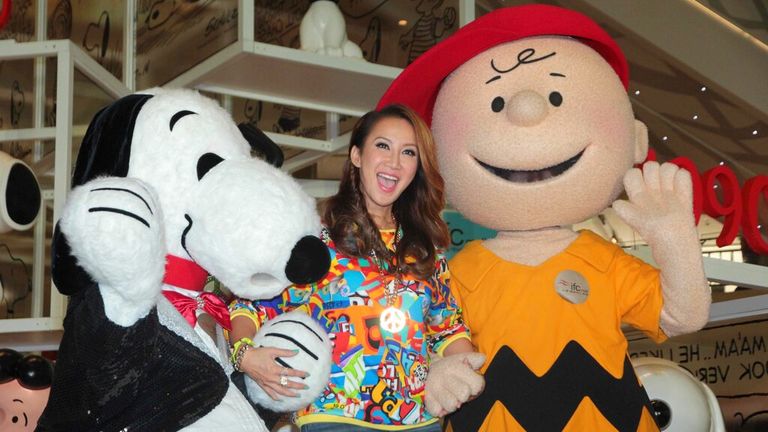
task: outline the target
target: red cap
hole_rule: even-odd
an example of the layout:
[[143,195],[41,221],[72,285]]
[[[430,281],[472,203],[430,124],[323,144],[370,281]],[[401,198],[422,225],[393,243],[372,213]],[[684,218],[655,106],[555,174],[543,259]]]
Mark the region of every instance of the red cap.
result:
[[477,55],[495,46],[503,43],[534,36],[551,35],[570,36],[578,39],[599,53],[613,68],[626,88],[628,87],[629,75],[627,62],[620,48],[610,36],[592,20],[581,13],[558,7],[546,5],[527,5],[515,7],[501,8],[476,19],[427,51],[402,71],[389,87],[379,102],[377,109],[393,103],[405,104],[417,112],[430,126],[435,100],[442,81],[457,68]]

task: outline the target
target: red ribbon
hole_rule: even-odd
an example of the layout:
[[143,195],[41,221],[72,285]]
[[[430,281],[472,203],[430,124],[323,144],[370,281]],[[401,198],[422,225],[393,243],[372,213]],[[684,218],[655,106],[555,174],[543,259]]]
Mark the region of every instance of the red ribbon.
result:
[[196,310],[201,309],[210,315],[218,323],[227,330],[231,330],[231,323],[227,306],[217,295],[209,292],[202,292],[196,297],[192,298],[180,293],[173,291],[164,290],[163,294],[174,306],[190,324],[193,328],[196,324],[197,320]]
[[185,289],[200,292],[195,298],[175,291],[163,290],[163,294],[192,326],[196,326],[197,318],[196,310],[201,309],[207,313],[226,330],[231,330],[231,323],[228,309],[224,301],[215,294],[202,291],[208,276],[208,272],[193,261],[167,254],[165,273],[163,283]]

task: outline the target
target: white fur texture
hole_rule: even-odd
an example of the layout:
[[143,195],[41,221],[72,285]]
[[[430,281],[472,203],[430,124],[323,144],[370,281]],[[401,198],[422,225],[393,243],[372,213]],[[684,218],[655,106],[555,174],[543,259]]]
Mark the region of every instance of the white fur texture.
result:
[[344,57],[363,58],[362,52],[359,46],[348,39],[344,17],[336,3],[324,0],[312,2],[302,21],[300,27],[300,39],[301,49],[331,56]]
[[320,224],[313,199],[303,193],[299,185],[286,174],[259,160],[224,161],[203,178],[192,195],[186,213],[195,221],[186,238],[187,249],[199,264],[213,274],[226,286],[239,296],[249,298],[271,298],[278,294],[290,284],[284,272],[293,247],[303,236],[316,235],[320,232]]
[[[253,340],[255,346],[266,346],[299,351],[296,356],[281,359],[295,369],[308,372],[309,376],[300,382],[310,387],[305,390],[298,390],[299,398],[286,398],[276,401],[266,394],[258,384],[246,376],[246,386],[249,398],[258,404],[275,411],[285,412],[298,410],[305,407],[319,396],[325,387],[330,375],[332,345],[324,329],[306,314],[299,311],[294,311],[279,316],[266,322]],[[280,337],[280,335],[290,337],[298,343]],[[310,352],[314,354],[318,359],[311,356]]]
[[[122,326],[129,326],[145,315],[157,304],[161,324],[217,360],[227,375],[232,370],[227,358],[198,325],[193,329],[161,295],[166,253],[196,262],[224,283],[238,296],[254,299],[272,297],[289,284],[285,274],[285,267],[294,246],[303,236],[320,233],[320,224],[313,202],[290,176],[251,156],[250,147],[228,113],[211,100],[189,90],[152,89],[146,92],[155,96],[145,103],[136,118],[127,177],[95,179],[72,191],[63,212],[61,226],[80,265],[98,282],[108,319]],[[221,430],[266,431],[262,421],[230,381],[229,390],[217,407],[184,430]],[[208,152],[224,159],[198,179],[198,161]],[[171,118],[183,111],[191,111],[189,115],[179,115],[171,130]],[[90,211],[99,207],[117,209],[121,211]],[[330,349],[322,354],[330,362]],[[136,217],[120,214],[126,211]]]
[[[144,179],[156,189],[165,217],[165,224],[168,252],[174,255],[194,260],[238,296],[252,299],[273,297],[290,284],[284,271],[293,247],[303,236],[319,234],[320,224],[314,202],[289,175],[250,155],[250,148],[228,113],[211,100],[189,90],[152,89],[149,93],[157,95],[146,103],[138,117],[134,135],[129,175]],[[199,157],[207,153],[213,153],[224,159],[199,180],[196,169]],[[169,130],[168,121],[180,109],[195,112],[176,121],[173,131]],[[186,229],[184,248],[181,240]]]
[[[165,248],[162,212],[151,186],[137,179],[105,177],[96,179],[72,190],[64,206],[60,227],[69,241],[72,252],[78,262],[98,284],[103,298],[107,318],[119,325],[127,327],[146,315],[154,305],[159,294],[164,271]],[[113,211],[96,211],[105,208],[127,212],[145,220],[149,227],[138,220]]]

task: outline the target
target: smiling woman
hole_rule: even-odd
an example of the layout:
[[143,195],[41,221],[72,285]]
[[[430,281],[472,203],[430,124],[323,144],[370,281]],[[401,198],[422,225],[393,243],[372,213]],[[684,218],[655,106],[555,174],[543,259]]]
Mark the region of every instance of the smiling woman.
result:
[[[436,417],[448,413],[484,387],[482,377],[473,371],[482,364],[484,357],[474,352],[459,309],[448,287],[449,275],[443,251],[448,245],[448,230],[440,215],[444,205],[442,177],[438,173],[433,138],[423,121],[407,107],[395,105],[364,115],[355,126],[350,139],[349,159],[346,163],[338,193],[325,204],[323,238],[332,257],[330,272],[316,284],[294,285],[273,300],[254,302],[239,300],[232,305],[232,341],[236,344],[246,343],[265,321],[290,310],[301,309],[324,325],[334,343],[330,380],[321,396],[297,414],[302,431],[401,430],[428,432],[441,430]],[[246,349],[238,366],[256,381],[274,400],[294,396],[306,383],[307,373],[290,368],[296,353],[270,348]]]
[[[447,244],[447,228],[439,217],[444,204],[442,178],[438,173],[433,139],[431,133],[416,114],[399,104],[368,114],[359,120],[350,139],[349,160],[345,166],[338,194],[329,200],[325,209],[324,217],[333,239],[338,242],[341,250],[349,254],[364,256],[372,250],[379,256],[388,259],[391,255],[379,241],[378,229],[394,229],[397,224],[404,230],[398,253],[399,261],[422,276],[431,269],[435,256],[435,247],[444,248]],[[409,264],[405,259],[406,254],[417,259]]]

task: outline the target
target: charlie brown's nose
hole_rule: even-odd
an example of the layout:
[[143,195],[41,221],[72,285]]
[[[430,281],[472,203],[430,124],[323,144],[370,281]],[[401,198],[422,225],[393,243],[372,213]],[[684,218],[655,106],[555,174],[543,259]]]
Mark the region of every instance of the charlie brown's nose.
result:
[[547,116],[549,108],[547,101],[543,96],[536,92],[531,90],[523,90],[513,95],[509,100],[507,104],[507,117],[509,121],[516,125],[523,126],[533,126],[540,123]]

